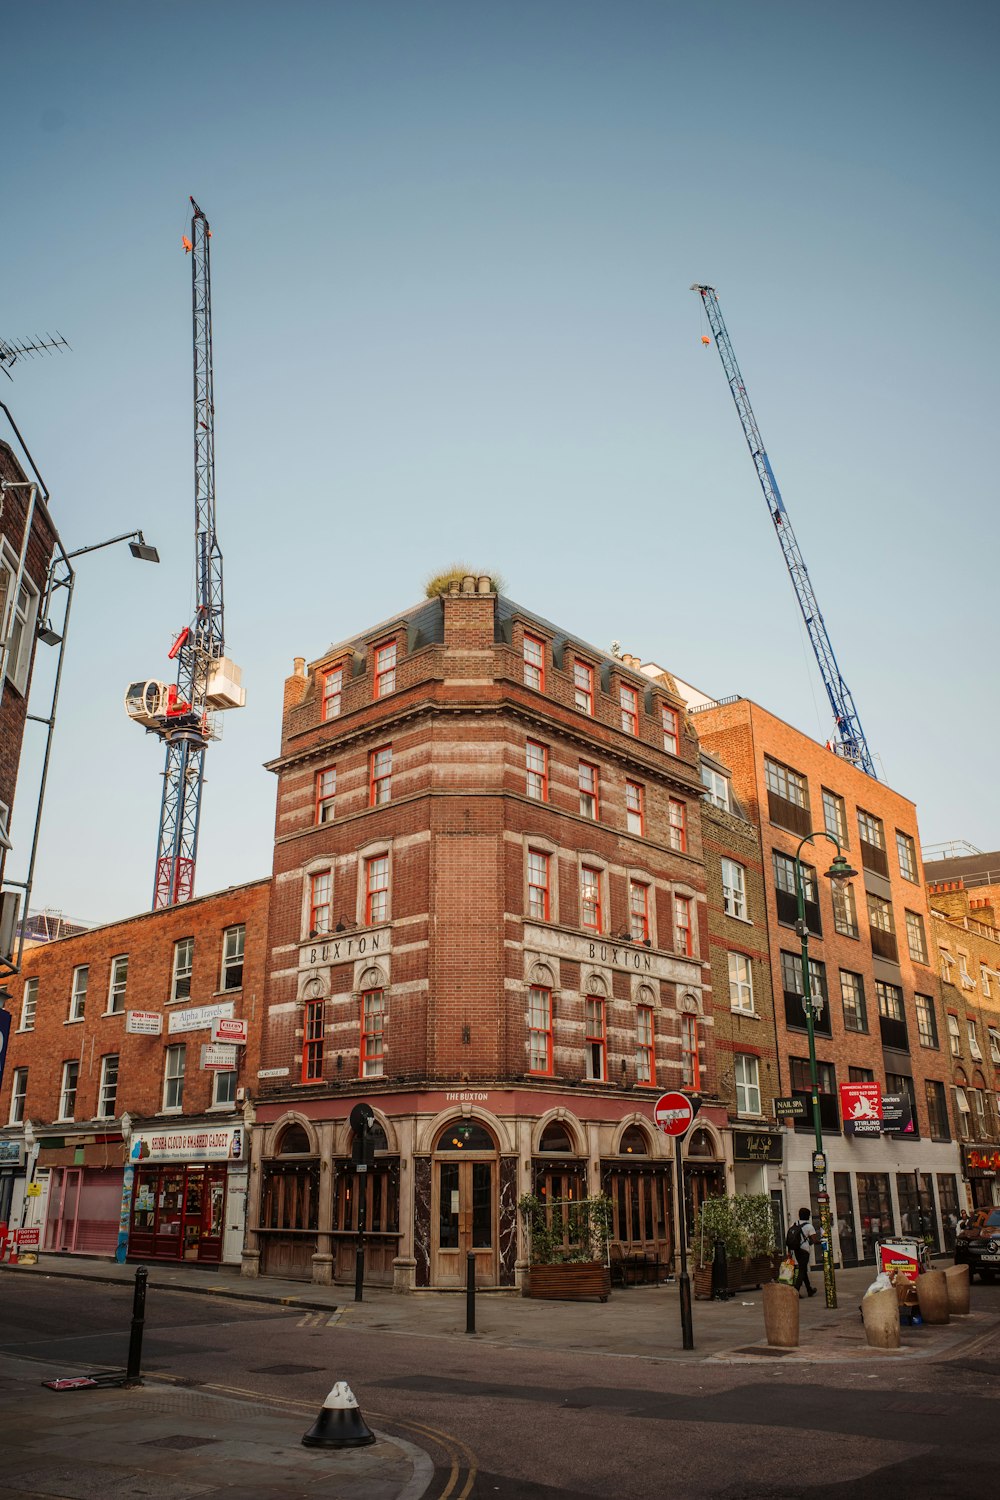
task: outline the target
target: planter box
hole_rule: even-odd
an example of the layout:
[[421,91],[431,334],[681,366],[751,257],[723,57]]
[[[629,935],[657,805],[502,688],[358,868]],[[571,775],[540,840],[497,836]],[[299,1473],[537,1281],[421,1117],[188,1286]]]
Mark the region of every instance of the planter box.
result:
[[547,1265],[532,1265],[528,1269],[525,1285],[525,1296],[554,1300],[580,1300],[597,1297],[601,1302],[606,1302],[611,1292],[610,1269],[602,1262],[581,1262]]
[[[758,1288],[767,1283],[775,1280],[783,1257],[779,1254],[754,1257],[749,1260],[728,1260],[726,1290],[733,1292]],[[693,1277],[695,1299],[710,1300],[712,1295],[712,1265],[697,1267]]]

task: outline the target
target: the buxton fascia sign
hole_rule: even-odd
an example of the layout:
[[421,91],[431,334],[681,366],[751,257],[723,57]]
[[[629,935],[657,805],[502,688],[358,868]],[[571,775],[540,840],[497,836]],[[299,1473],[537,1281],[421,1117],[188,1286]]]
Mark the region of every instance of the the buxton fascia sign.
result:
[[523,945],[526,950],[624,971],[641,976],[700,986],[702,966],[700,960],[665,955],[639,944],[596,937],[591,938],[553,928],[526,922],[523,929]]
[[390,951],[391,928],[385,927],[341,934],[332,933],[310,941],[300,947],[299,969],[310,969],[319,966],[350,962],[363,958],[374,958],[387,955]]

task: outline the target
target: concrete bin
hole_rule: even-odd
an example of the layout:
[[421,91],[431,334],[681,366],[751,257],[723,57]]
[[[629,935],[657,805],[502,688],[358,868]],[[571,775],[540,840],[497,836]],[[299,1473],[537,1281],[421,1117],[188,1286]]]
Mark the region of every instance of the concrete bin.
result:
[[942,1270],[930,1270],[918,1275],[916,1283],[920,1313],[925,1325],[946,1324],[950,1321],[949,1312],[949,1302],[946,1273]]
[[898,1295],[894,1286],[875,1292],[868,1293],[862,1298],[861,1307],[867,1344],[871,1347],[887,1349],[900,1348],[900,1323]]
[[970,1282],[968,1265],[962,1264],[945,1267],[944,1273],[946,1280],[949,1315],[954,1316],[968,1315],[970,1311]]
[[799,1295],[797,1289],[777,1281],[763,1285],[762,1291],[766,1338],[769,1346],[789,1348],[797,1347],[799,1343]]

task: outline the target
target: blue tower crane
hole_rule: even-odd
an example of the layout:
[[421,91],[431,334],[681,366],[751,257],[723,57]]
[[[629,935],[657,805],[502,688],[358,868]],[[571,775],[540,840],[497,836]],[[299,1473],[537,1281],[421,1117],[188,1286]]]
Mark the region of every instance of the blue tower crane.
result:
[[764,495],[834,715],[837,753],[877,780],[872,758],[851,693],[840,671],[817,599],[764,445],[722,315],[715,288],[697,283],[691,286],[701,297]]
[[205,215],[192,197],[191,237],[182,239],[192,265],[196,605],[192,623],[180,632],[168,656],[177,663],[176,683],[168,685],[155,679],[131,683],[125,701],[127,714],[165,742],[166,752],[152,909],[156,910],[193,897],[207,743],[217,735],[213,725],[214,712],[245,706],[240,669],[225,656],[222,555],[216,529],[210,246],[211,231]]

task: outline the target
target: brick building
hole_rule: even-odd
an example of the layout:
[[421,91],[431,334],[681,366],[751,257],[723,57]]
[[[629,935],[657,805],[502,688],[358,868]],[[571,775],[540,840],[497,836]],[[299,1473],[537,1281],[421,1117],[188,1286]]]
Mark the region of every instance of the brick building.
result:
[[[258,1041],[264,997],[268,880],[262,880],[26,949],[21,973],[11,983],[10,1053],[0,1099],[0,1222],[37,1228],[45,1250],[98,1254],[132,1254],[143,1259],[239,1262],[243,1244],[248,1163],[242,1097],[259,1066]],[[211,1024],[217,1018],[246,1018],[250,1035],[247,1047],[212,1047]],[[41,1192],[24,1198],[26,1181]]]
[[[0,835],[0,888],[3,884],[11,816],[17,784],[36,646],[36,630],[41,602],[45,596],[47,575],[57,536],[40,487],[33,486],[10,446],[0,440]],[[0,918],[0,976],[14,969],[15,936],[12,909],[6,921]]]
[[[962,1170],[971,1207],[982,1208],[1000,1204],[1000,929],[993,891],[987,882],[967,887],[963,876],[946,880],[928,880],[927,887],[932,916],[931,945],[940,967],[955,1119],[961,1144]],[[1000,862],[993,854],[993,869],[1000,868]]]
[[[805,1118],[785,1121],[784,1163],[768,1167],[770,1187],[782,1193],[786,1216],[810,1201],[817,1211],[807,1036],[802,1000],[801,949],[796,932],[795,858],[802,839],[815,830],[819,835],[802,849],[812,988],[824,1001],[815,1026],[821,1106],[837,1251],[844,1262],[871,1259],[875,1234],[927,1229],[938,1246],[947,1245],[958,1204],[958,1161],[949,1117],[948,1096],[952,1072],[943,1037],[940,985],[929,946],[930,914],[920,868],[917,823],[914,804],[743,697],[707,706],[703,698],[691,704],[701,747],[731,770],[735,794],[758,831],[766,891],[766,920],[778,1045],[776,1093],[801,1098],[807,1106]],[[842,1119],[840,1084],[878,1082],[887,1098],[900,1100],[896,1117],[860,1128]],[[725,867],[724,907],[757,932],[744,897],[750,869],[733,857]],[[859,873],[841,897],[822,876],[836,850],[823,831],[832,832]]]
[[[245,1271],[327,1280],[353,1278],[360,1177],[351,1172],[351,1107],[364,1100],[376,1113],[376,1158],[364,1181],[369,1280],[406,1288],[461,1285],[470,1249],[482,1285],[514,1286],[526,1259],[517,1201],[529,1189],[553,1201],[605,1190],[613,1201],[615,1242],[670,1260],[675,1241],[672,1151],[652,1125],[652,1106],[662,1089],[684,1085],[714,1094],[711,1000],[697,744],[669,682],[650,683],[633,658],[614,659],[491,591],[490,579],[468,577],[444,597],[423,603],[297,666],[285,689],[269,940],[269,1002],[257,1096]],[[707,1107],[689,1144],[699,1168],[720,1166],[726,1111]]]

